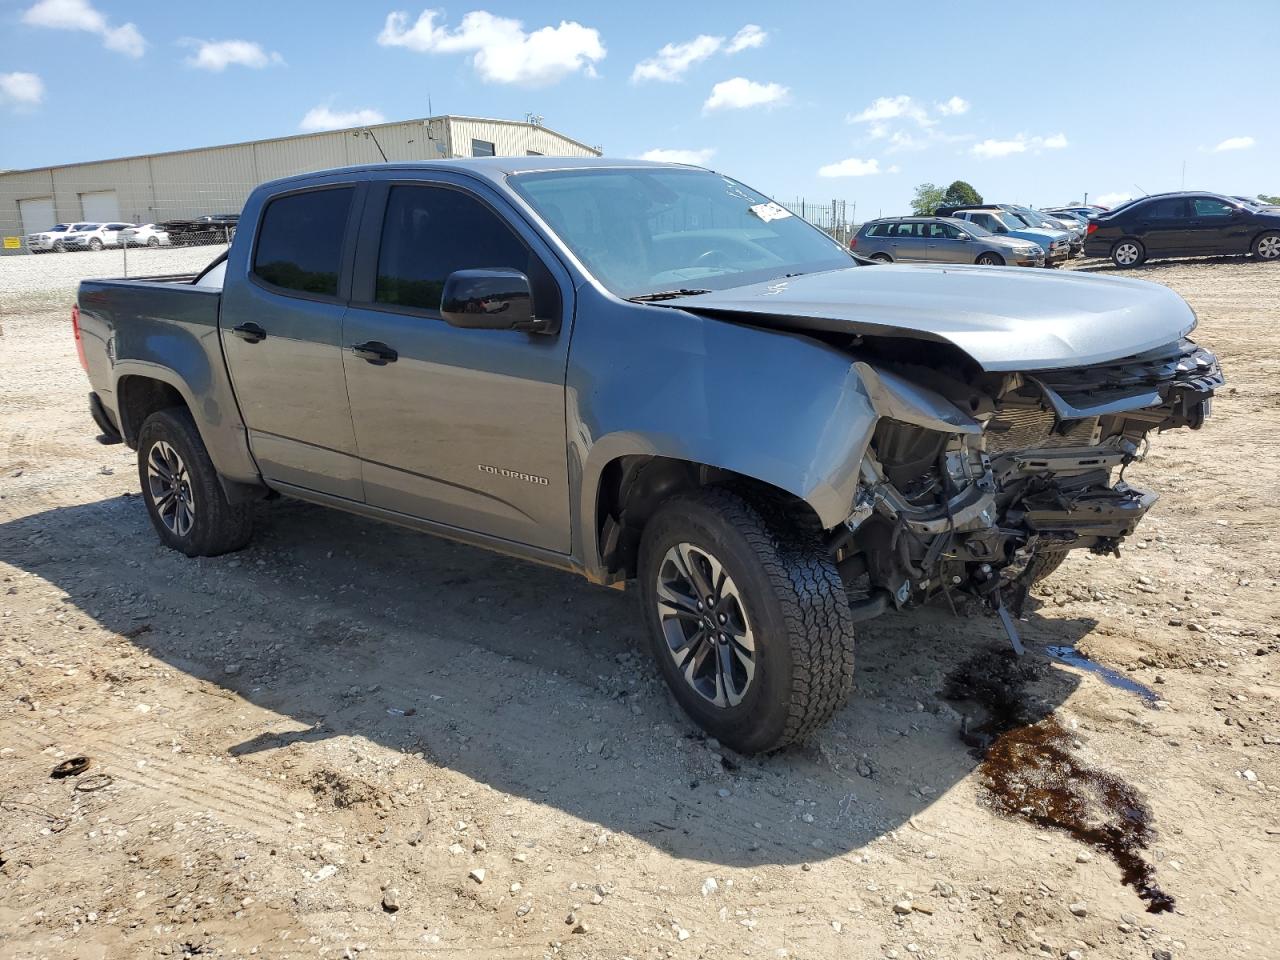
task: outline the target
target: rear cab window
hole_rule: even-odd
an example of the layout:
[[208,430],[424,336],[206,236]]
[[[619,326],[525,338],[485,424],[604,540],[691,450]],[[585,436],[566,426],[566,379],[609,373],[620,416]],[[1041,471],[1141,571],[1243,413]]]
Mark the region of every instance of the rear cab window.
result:
[[311,190],[278,197],[268,202],[263,214],[255,248],[252,270],[254,276],[264,283],[282,290],[311,296],[336,297],[338,293],[343,252],[354,187],[344,186]]

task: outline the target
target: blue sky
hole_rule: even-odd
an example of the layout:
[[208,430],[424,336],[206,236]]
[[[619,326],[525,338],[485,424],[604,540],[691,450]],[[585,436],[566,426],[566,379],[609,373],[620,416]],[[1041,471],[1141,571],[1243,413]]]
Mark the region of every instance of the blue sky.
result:
[[1060,4],[852,3],[484,2],[411,6],[400,3],[261,0],[193,4],[154,0],[0,0],[0,168],[21,168],[286,135],[317,126],[421,117],[433,112],[514,118],[539,113],[547,125],[623,158],[676,150],[781,198],[856,200],[858,217],[903,212],[916,184],[966,179],[989,199],[1042,205],[1180,188],[1185,160],[1186,186],[1237,194],[1280,193],[1280,101],[1271,85],[1256,82],[1280,32],[1280,2],[1066,3]]

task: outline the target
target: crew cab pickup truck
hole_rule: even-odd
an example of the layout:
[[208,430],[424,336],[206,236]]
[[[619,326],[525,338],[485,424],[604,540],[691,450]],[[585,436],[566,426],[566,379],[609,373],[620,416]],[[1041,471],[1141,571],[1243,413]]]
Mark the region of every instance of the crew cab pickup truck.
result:
[[1014,617],[1028,589],[1074,549],[1114,553],[1156,500],[1120,477],[1157,431],[1201,426],[1222,377],[1215,357],[1189,340],[1194,313],[1167,287],[1132,279],[955,265],[870,265],[754,190],[716,172],[662,163],[530,157],[352,167],[269,182],[251,194],[227,254],[199,276],[83,281],[73,318],[99,429],[136,449],[144,503],[161,541],[191,557],[235,550],[249,541],[257,500],[278,493],[415,528],[582,574],[599,584],[637,583],[655,660],[683,708],[711,734],[740,751],[769,751],[801,738],[831,717],[852,688],[855,623],[953,591],[972,593],[1002,617],[1016,647]]

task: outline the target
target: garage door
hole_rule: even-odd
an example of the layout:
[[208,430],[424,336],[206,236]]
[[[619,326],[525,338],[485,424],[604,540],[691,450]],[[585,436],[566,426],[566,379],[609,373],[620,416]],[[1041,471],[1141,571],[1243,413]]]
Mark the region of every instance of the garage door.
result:
[[116,221],[120,219],[119,208],[116,191],[110,190],[85,193],[80,194],[83,220],[91,222],[101,222]]
[[29,235],[50,229],[55,223],[55,214],[53,198],[34,198],[18,200],[21,221],[24,234]]

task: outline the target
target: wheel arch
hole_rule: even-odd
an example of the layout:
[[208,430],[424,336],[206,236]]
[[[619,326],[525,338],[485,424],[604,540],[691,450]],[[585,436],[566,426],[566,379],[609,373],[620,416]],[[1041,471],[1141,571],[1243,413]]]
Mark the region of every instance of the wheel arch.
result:
[[618,456],[604,464],[592,500],[593,509],[588,541],[588,568],[597,570],[604,583],[635,577],[641,537],[645,526],[663,503],[680,494],[711,486],[730,486],[743,491],[788,500],[812,514],[820,524],[822,519],[813,503],[799,492],[723,467],[688,459],[651,454],[632,453]]

